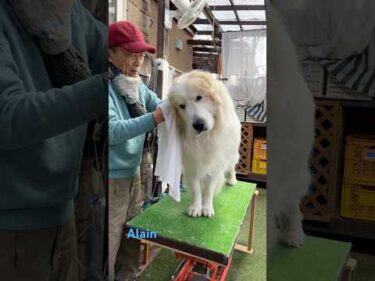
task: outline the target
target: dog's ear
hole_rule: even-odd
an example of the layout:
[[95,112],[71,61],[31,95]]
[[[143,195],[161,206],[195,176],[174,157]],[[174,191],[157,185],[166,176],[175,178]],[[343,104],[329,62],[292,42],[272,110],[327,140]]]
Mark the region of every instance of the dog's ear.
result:
[[216,80],[208,73],[200,71],[193,71],[191,74],[190,84],[197,90],[209,99],[216,107],[220,107],[223,105],[223,101],[222,97],[223,93],[222,85]]
[[211,86],[213,87],[209,90],[209,96],[208,94],[209,99],[214,103],[216,107],[222,107],[223,105],[223,97],[222,99],[223,94],[223,90],[221,85],[215,81],[213,81]]
[[169,99],[172,108],[171,112],[172,118],[174,118],[176,121],[177,129],[179,133],[180,136],[184,136],[186,131],[186,128],[185,123],[179,113],[179,106],[175,99],[174,98],[173,94],[171,95],[170,95],[168,99]]
[[177,110],[175,111],[176,113],[175,117],[178,133],[179,131],[179,135],[183,137],[186,135],[186,125],[182,118],[181,117],[177,112]]

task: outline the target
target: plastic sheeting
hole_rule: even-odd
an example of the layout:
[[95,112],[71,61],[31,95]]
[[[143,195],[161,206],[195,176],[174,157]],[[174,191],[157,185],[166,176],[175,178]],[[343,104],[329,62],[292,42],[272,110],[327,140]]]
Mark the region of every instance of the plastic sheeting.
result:
[[292,39],[297,44],[300,59],[318,58],[344,59],[362,52],[368,45],[375,26],[375,1],[371,0],[313,0],[272,0],[272,2],[279,11],[287,27]]
[[[255,31],[231,32],[223,33],[222,40],[222,51],[223,73],[223,77],[226,78],[225,83],[236,106],[241,106],[245,108],[257,108],[254,110],[246,111],[249,116],[260,121],[265,121],[266,105],[266,30],[259,30]],[[251,114],[255,112],[255,116]]]

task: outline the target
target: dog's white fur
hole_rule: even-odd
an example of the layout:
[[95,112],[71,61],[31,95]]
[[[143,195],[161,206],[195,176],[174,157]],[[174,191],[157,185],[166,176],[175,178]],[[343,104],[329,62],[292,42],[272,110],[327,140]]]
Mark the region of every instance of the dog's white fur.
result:
[[170,90],[169,97],[176,120],[178,129],[182,142],[182,166],[183,180],[192,194],[192,203],[187,212],[189,216],[196,217],[203,216],[211,218],[214,214],[213,198],[215,193],[219,192],[224,183],[226,177],[227,184],[232,185],[236,184],[235,171],[235,166],[239,158],[239,147],[241,139],[241,124],[236,114],[232,100],[225,87],[221,84],[208,73],[200,71],[193,71],[181,75],[174,80]]
[[302,75],[294,46],[276,9],[269,4],[267,9],[268,29],[268,97],[268,123],[267,128],[268,146],[267,197],[268,195],[267,208],[268,221],[267,226],[269,254],[273,252],[276,244],[280,241],[287,245],[297,247],[302,245],[304,237],[301,221],[302,217],[299,207],[301,199],[307,192],[311,181],[308,165],[314,138],[314,104],[312,95],[309,91]]

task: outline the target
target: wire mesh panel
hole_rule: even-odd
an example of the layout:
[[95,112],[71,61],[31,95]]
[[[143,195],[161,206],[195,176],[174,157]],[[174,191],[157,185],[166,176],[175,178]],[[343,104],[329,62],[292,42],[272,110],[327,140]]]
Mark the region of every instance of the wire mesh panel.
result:
[[304,62],[302,65],[302,72],[308,87],[310,91],[313,95],[315,97],[322,97],[324,94],[324,78],[325,70],[320,64],[311,62]]
[[344,99],[363,100],[367,100],[371,99],[367,96],[363,94],[352,89],[348,88],[342,83],[338,81],[335,77],[335,76],[328,72],[327,77],[327,81],[326,98]]
[[337,211],[338,177],[338,159],[339,147],[341,139],[341,131],[342,113],[340,104],[332,101],[317,101],[315,120],[315,141],[310,164],[312,173],[312,183],[309,194],[302,199],[301,208],[304,215],[305,219],[320,221],[329,221]]

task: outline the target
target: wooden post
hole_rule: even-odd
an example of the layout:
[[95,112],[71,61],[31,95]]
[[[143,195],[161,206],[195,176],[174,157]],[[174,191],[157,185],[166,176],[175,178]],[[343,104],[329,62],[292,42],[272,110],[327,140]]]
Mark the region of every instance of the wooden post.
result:
[[255,218],[256,201],[256,197],[259,195],[259,191],[257,189],[254,193],[251,204],[252,204],[251,208],[250,221],[249,229],[248,246],[248,251],[253,251],[252,245],[253,239],[254,230]]
[[[165,10],[169,8],[170,4],[170,0],[159,0],[158,3],[158,18],[157,41],[157,58],[161,58],[167,61],[168,61],[168,32],[165,27],[164,22],[165,24]],[[164,72],[159,72],[158,76],[157,87],[157,94],[160,99],[162,97],[163,73]]]
[[243,245],[236,243],[235,248],[237,250],[248,254],[252,254],[253,252],[253,242],[254,228],[255,216],[256,202],[256,198],[259,194],[259,190],[255,190],[251,202],[251,209],[249,227],[249,232],[248,241],[247,245]]
[[141,246],[143,246],[143,256],[142,263],[143,265],[147,265],[149,260],[150,244],[150,242],[145,240],[141,240]]
[[353,258],[349,258],[345,266],[344,273],[342,280],[343,281],[350,281],[353,273],[357,266],[357,260]]
[[[165,10],[170,8],[170,0],[158,0],[158,18],[157,41],[157,46],[156,50],[157,58],[161,58],[168,61],[168,29],[167,31],[164,24],[165,22]],[[162,96],[164,74],[162,71],[158,71],[156,92],[158,96],[161,100]],[[158,197],[162,190],[161,182],[157,182],[156,178],[154,175],[152,185],[157,187],[155,191],[152,195],[154,197]],[[157,147],[155,143],[154,150],[155,155],[157,155]],[[154,159],[154,169],[156,166],[156,156]]]

